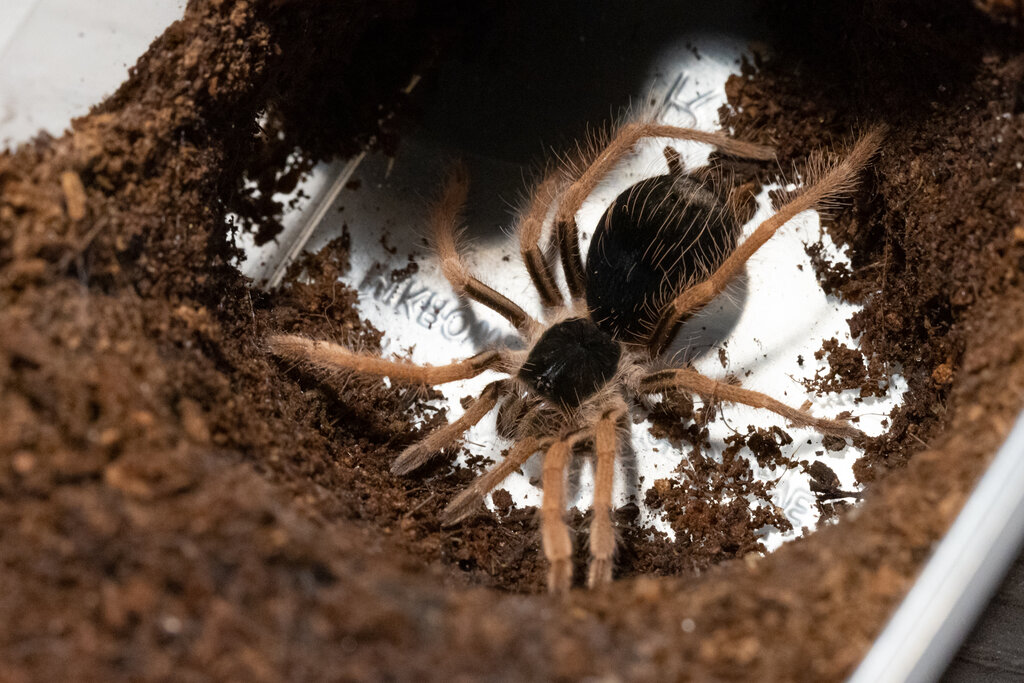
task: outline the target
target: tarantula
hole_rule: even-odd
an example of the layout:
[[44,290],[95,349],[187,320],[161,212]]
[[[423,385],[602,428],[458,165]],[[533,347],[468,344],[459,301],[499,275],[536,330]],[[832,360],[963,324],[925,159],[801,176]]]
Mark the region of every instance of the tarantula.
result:
[[[726,155],[762,160],[774,158],[773,148],[706,132],[654,123],[629,123],[621,127],[593,160],[578,172],[559,171],[543,179],[518,228],[522,258],[544,308],[543,320],[536,320],[515,303],[479,280],[464,267],[455,244],[468,184],[465,171],[455,170],[429,217],[443,271],[456,292],[496,311],[518,329],[526,349],[495,348],[447,365],[427,366],[388,360],[296,335],[272,335],[268,341],[274,355],[325,369],[340,369],[412,384],[433,385],[471,378],[491,369],[509,376],[489,384],[460,417],[405,449],[393,463],[392,473],[404,475],[422,466],[499,404],[498,432],[514,441],[505,458],[452,500],[441,517],[446,526],[462,521],[480,507],[485,496],[536,453],[543,453],[541,526],[543,551],[549,563],[547,582],[552,593],[566,591],[572,583],[572,543],[565,519],[565,469],[575,450],[589,446],[596,458],[588,585],[593,588],[611,581],[615,546],[612,511],[614,461],[629,433],[631,408],[646,396],[674,389],[686,391],[710,400],[733,402],[773,411],[795,425],[811,427],[825,434],[852,438],[862,433],[844,420],[819,418],[755,391],[704,376],[691,367],[672,367],[662,359],[681,322],[722,292],[750,258],[785,222],[846,192],[880,144],[882,132],[876,128],[859,137],[843,160],[819,167],[801,192],[792,195],[744,241],[736,243],[741,224],[738,191],[723,196],[708,173],[687,173],[675,149],[664,147],[669,172],[636,183],[616,197],[595,228],[585,264],[581,258],[576,213],[604,175],[645,137],[690,140],[712,145]],[[550,213],[554,216],[552,234],[570,298],[566,302],[554,276],[554,257],[548,259],[539,242]]]

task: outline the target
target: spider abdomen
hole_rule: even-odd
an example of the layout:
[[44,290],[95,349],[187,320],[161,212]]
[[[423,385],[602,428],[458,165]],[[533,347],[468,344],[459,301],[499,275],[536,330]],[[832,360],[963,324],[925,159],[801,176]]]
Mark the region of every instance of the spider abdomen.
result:
[[611,380],[617,370],[622,346],[586,318],[574,318],[554,324],[544,332],[534,345],[517,375],[538,394],[556,404],[566,408],[574,408],[594,394]]
[[715,269],[732,248],[739,228],[733,214],[719,196],[689,176],[661,175],[638,182],[622,192],[607,209],[598,224],[588,250],[586,262],[586,301],[590,316],[597,326],[617,340],[630,343],[643,343],[656,324],[663,305],[683,287],[700,279]]

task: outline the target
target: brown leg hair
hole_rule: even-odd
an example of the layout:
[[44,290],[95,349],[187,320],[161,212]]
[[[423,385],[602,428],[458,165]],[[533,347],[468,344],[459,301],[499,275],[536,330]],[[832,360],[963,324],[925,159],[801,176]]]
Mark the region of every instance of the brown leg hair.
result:
[[620,399],[619,405],[603,414],[595,426],[595,449],[596,459],[593,504],[593,519],[590,529],[590,551],[591,557],[588,578],[588,587],[594,588],[611,582],[615,544],[615,536],[612,521],[612,495],[614,479],[614,465],[619,445],[618,424],[627,411]]
[[547,308],[555,308],[563,303],[562,295],[557,286],[554,276],[540,246],[544,221],[555,199],[560,181],[559,176],[554,174],[547,177],[534,192],[534,200],[523,219],[519,231],[521,256],[532,281],[540,296],[542,304]]
[[537,326],[537,322],[515,303],[470,274],[459,256],[456,244],[456,235],[460,214],[465,203],[468,191],[468,176],[464,167],[458,164],[450,174],[441,197],[431,210],[429,221],[432,227],[439,257],[444,274],[458,294],[466,296],[492,309],[504,317],[520,331],[529,331]]
[[540,513],[541,521],[542,547],[549,564],[547,587],[551,593],[565,593],[570,588],[572,579],[572,545],[568,527],[564,518],[566,502],[565,485],[565,476],[566,466],[571,455],[574,445],[587,436],[586,431],[576,431],[557,440],[548,449],[545,455],[542,474],[543,496]]
[[499,399],[508,390],[509,380],[501,380],[487,385],[479,397],[472,402],[460,418],[430,433],[427,437],[405,449],[394,462],[391,468],[393,474],[404,475],[425,464],[443,449],[454,443],[464,432],[477,423],[494,407]]
[[627,155],[639,140],[650,137],[662,137],[696,141],[716,146],[721,152],[729,155],[757,159],[771,159],[774,155],[773,148],[730,138],[726,135],[655,123],[630,123],[621,127],[608,145],[567,190],[563,196],[555,217],[555,230],[563,268],[571,296],[575,300],[583,298],[585,293],[585,279],[575,216],[582,204],[612,167]]
[[500,351],[486,351],[467,359],[440,366],[422,366],[404,362],[389,361],[369,354],[355,352],[337,344],[309,339],[301,336],[285,334],[267,337],[271,352],[275,355],[319,369],[342,371],[353,371],[364,374],[381,377],[388,376],[392,381],[432,385],[472,378],[489,369],[507,371],[507,362]]
[[874,128],[859,139],[845,158],[822,175],[820,179],[787,203],[761,224],[749,238],[740,244],[709,278],[687,289],[669,303],[662,312],[659,320],[648,341],[648,345],[654,355],[662,353],[671,341],[683,317],[706,304],[723,291],[730,281],[740,272],[749,258],[783,225],[800,213],[814,208],[850,190],[858,173],[867,163],[877,150],[882,140],[883,132],[882,128]]
[[718,400],[742,404],[774,412],[784,417],[795,425],[811,427],[824,434],[847,438],[864,437],[863,433],[844,420],[821,418],[817,418],[806,411],[793,408],[765,394],[715,380],[690,369],[673,369],[659,371],[646,376],[640,381],[639,390],[643,393],[656,393],[670,388],[683,389],[699,395],[706,400]]
[[459,523],[482,506],[484,497],[544,446],[539,439],[528,437],[515,443],[503,460],[494,467],[479,477],[467,488],[454,498],[441,515],[442,526],[449,526]]

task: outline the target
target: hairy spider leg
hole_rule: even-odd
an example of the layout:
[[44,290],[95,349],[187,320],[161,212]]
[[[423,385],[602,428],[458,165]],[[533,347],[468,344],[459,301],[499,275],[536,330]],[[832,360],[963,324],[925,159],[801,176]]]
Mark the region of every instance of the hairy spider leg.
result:
[[639,391],[643,393],[656,393],[672,388],[687,390],[696,394],[708,401],[718,400],[746,405],[756,408],[768,410],[784,417],[795,425],[810,427],[824,434],[847,438],[864,437],[864,433],[854,427],[844,420],[839,419],[817,418],[806,411],[793,408],[765,394],[709,378],[691,369],[682,368],[657,371],[641,379],[639,383]]
[[479,397],[472,402],[460,418],[443,426],[427,435],[424,439],[407,447],[394,462],[391,468],[393,474],[404,475],[424,465],[438,453],[461,437],[464,432],[477,423],[494,408],[500,398],[509,388],[510,380],[499,380],[486,386]]
[[862,136],[844,159],[824,172],[816,182],[780,208],[769,218],[762,222],[748,238],[738,245],[709,278],[687,289],[667,304],[648,340],[648,346],[654,355],[660,355],[671,342],[683,317],[705,305],[725,289],[728,284],[743,268],[750,257],[773,236],[778,229],[798,214],[817,207],[852,189],[857,175],[879,148],[883,135],[883,129],[877,126]]
[[530,334],[539,324],[518,305],[472,275],[461,260],[456,246],[456,235],[460,218],[468,193],[468,174],[462,164],[457,164],[450,174],[441,196],[431,209],[429,222],[432,227],[437,250],[444,275],[458,294],[467,296],[500,314],[521,332]]
[[773,158],[775,150],[771,147],[730,138],[726,135],[648,122],[644,123],[628,123],[619,128],[614,137],[597,157],[569,187],[562,196],[555,218],[555,232],[562,264],[570,294],[574,300],[581,300],[585,294],[585,278],[580,248],[576,215],[585,200],[593,191],[604,176],[643,138],[660,137],[695,141],[713,145],[722,153],[734,156],[764,160]]
[[545,256],[540,244],[544,222],[557,194],[561,179],[556,173],[545,178],[533,193],[533,200],[524,216],[519,229],[520,251],[524,264],[545,308],[556,308],[564,303],[562,295],[558,288],[551,266]]
[[566,593],[570,587],[572,579],[572,545],[569,530],[564,518],[566,504],[565,477],[566,467],[574,446],[590,434],[585,430],[578,430],[564,436],[551,444],[545,454],[542,472],[543,498],[540,511],[542,547],[549,564],[547,583],[550,593]]
[[458,523],[482,507],[484,497],[547,444],[534,437],[527,437],[514,444],[502,461],[475,480],[452,500],[442,513],[441,518],[442,525],[450,526]]
[[[390,378],[394,381],[423,384],[440,384],[474,377],[489,369],[502,370],[508,364],[499,351],[486,351],[465,360],[442,366],[421,366],[409,363],[389,361],[362,353],[357,353],[337,344],[309,339],[294,335],[272,335],[268,340],[271,350],[275,355],[320,369],[353,371],[365,374]],[[394,474],[405,474],[423,465],[437,453],[452,443],[490,411],[508,388],[510,380],[499,380],[488,385],[459,419],[442,427],[406,449],[394,462],[391,469]]]
[[594,588],[611,582],[615,544],[615,536],[612,521],[612,496],[614,480],[614,465],[619,447],[618,424],[628,410],[623,401],[618,399],[617,406],[605,412],[595,425],[594,439],[596,460],[594,489],[592,509],[593,517],[590,528],[590,561],[588,577],[588,587]]
[[507,372],[509,363],[502,352],[494,350],[485,351],[466,359],[439,366],[422,366],[407,362],[386,360],[366,353],[356,352],[337,344],[290,334],[270,335],[267,340],[271,351],[274,355],[314,368],[341,371],[351,371],[379,377],[389,377],[392,381],[430,385],[445,383],[472,378],[490,369]]

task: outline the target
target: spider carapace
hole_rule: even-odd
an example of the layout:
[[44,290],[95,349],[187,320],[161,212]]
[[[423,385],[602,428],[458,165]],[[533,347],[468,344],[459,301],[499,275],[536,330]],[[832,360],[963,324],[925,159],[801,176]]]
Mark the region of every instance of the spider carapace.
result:
[[[576,453],[591,453],[595,460],[588,583],[592,588],[612,580],[615,534],[611,516],[615,458],[629,437],[630,415],[649,395],[680,389],[710,400],[739,403],[775,412],[791,423],[849,439],[862,434],[845,420],[816,417],[761,393],[705,376],[690,367],[674,367],[662,357],[681,323],[724,290],[754,252],[791,218],[848,192],[880,144],[882,132],[876,128],[861,136],[842,159],[813,169],[803,190],[793,194],[743,241],[738,240],[750,188],[725,189],[712,172],[687,172],[673,147],[664,147],[669,172],[636,183],[615,198],[595,227],[584,265],[578,235],[577,212],[602,178],[644,138],[691,140],[715,146],[721,154],[764,160],[774,157],[770,147],[737,140],[722,134],[643,122],[625,124],[579,170],[557,169],[540,183],[518,225],[521,255],[545,312],[539,321],[469,272],[458,255],[456,236],[469,180],[457,166],[429,216],[443,272],[457,293],[495,310],[514,325],[525,343],[522,350],[495,348],[447,365],[427,366],[388,360],[297,335],[274,335],[268,340],[273,354],[317,369],[350,371],[408,383],[433,385],[470,378],[490,369],[508,376],[488,384],[460,417],[405,449],[391,466],[395,474],[407,474],[457,442],[465,431],[497,407],[499,434],[513,442],[505,457],[452,500],[441,519],[447,525],[461,522],[480,509],[484,497],[536,453],[543,455],[540,521],[543,551],[549,563],[548,586],[553,593],[567,590],[572,584],[572,542],[564,517],[566,464]],[[564,275],[564,291],[540,242],[548,231]]]

